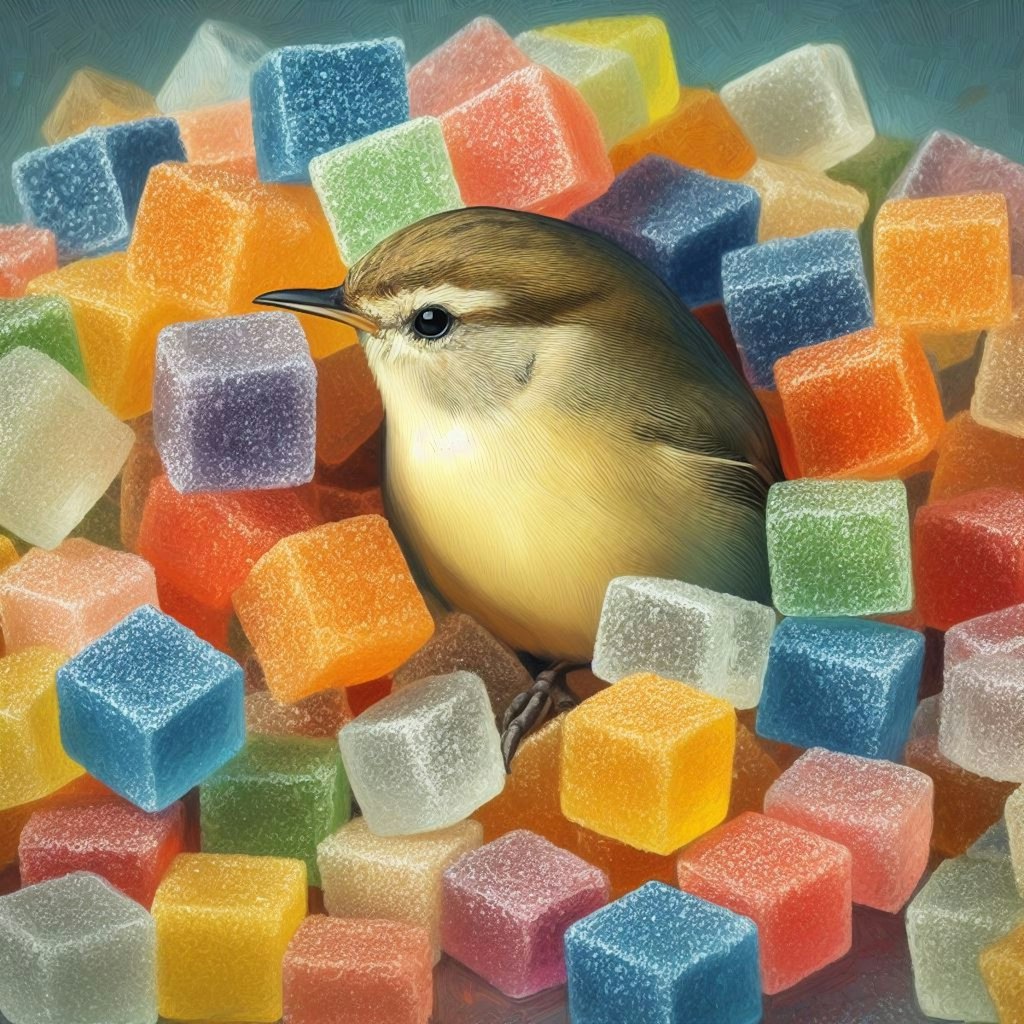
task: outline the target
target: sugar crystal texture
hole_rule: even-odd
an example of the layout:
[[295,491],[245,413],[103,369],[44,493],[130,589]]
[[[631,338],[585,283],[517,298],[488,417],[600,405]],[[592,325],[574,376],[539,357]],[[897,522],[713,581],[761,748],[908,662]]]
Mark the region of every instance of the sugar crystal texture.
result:
[[607,192],[571,215],[571,221],[613,240],[655,272],[689,307],[719,300],[722,292],[721,262],[725,252],[751,245],[756,241],[760,200],[755,191],[748,186],[715,178],[681,166],[665,158],[651,154],[630,167],[616,178]]
[[333,833],[350,815],[350,794],[335,739],[313,739],[295,736],[250,736],[242,751],[200,784],[200,813],[203,852],[289,857],[305,861],[311,886],[321,883],[316,860],[317,843]]
[[754,145],[760,156],[823,170],[857,153],[873,140],[875,133],[870,114],[848,54],[840,45],[802,45],[728,83],[721,90],[722,99]]
[[757,715],[757,733],[763,737],[801,747],[822,746],[834,751],[874,758],[898,760],[908,736],[915,709],[924,656],[924,637],[917,631],[870,620],[835,618],[786,618],[774,633],[762,698]]
[[152,910],[157,932],[157,972],[160,1016],[173,1019],[255,1022],[275,1022],[282,1015],[282,961],[289,942],[307,913],[307,879],[303,862],[291,859],[202,853],[178,855],[157,891]]
[[826,481],[806,479],[776,483],[769,491],[767,510],[767,537],[773,601],[783,615],[867,615],[908,611],[913,601],[910,552],[910,534],[905,485],[900,481]]
[[997,1011],[999,1021],[1003,1024],[1022,1024],[1024,1020],[1024,924],[981,951],[980,957],[980,969],[988,991]]
[[567,927],[608,903],[608,882],[602,871],[530,831],[515,830],[461,857],[443,875],[441,935],[444,952],[464,963],[505,994],[519,999],[566,982],[563,939]]
[[919,1003],[926,1014],[951,1020],[997,1021],[995,1008],[985,986],[979,967],[979,954],[987,946],[1024,921],[1024,901],[1015,889],[1011,866],[961,857],[941,863],[912,901],[906,912],[907,931]]
[[66,659],[60,653],[40,647],[0,657],[0,733],[4,754],[0,767],[0,809],[4,810],[42,798],[58,790],[82,774],[82,767],[70,759],[61,744],[56,687],[56,672]]
[[789,824],[757,813],[745,813],[707,834],[681,853],[678,862],[679,888],[751,918],[758,928],[762,986],[766,993],[780,992],[849,952],[852,937],[851,854],[846,847]]
[[90,773],[146,811],[160,810],[174,802],[235,754],[242,746],[244,735],[242,668],[151,605],[138,609],[64,665],[58,673],[62,742],[69,755],[85,766]]
[[1018,890],[1024,895],[1024,788],[1018,788],[1007,798],[1004,810],[1005,814],[1006,837],[1009,850],[1010,860],[1014,870]]
[[6,454],[0,469],[0,524],[28,543],[54,548],[77,526],[110,485],[126,459],[134,438],[131,429],[118,421],[69,372],[48,357],[32,349],[20,347],[0,358],[0,449]]
[[652,881],[570,927],[565,940],[571,1020],[576,1024],[616,1024],[628,1020],[637,1024],[679,1024],[698,1020],[713,1024],[754,1024],[761,1019],[761,999],[758,963],[759,931],[748,918],[664,884]]
[[314,157],[370,134],[406,121],[409,116],[409,99],[406,81],[404,47],[400,39],[391,38],[334,45],[288,46],[270,51],[252,75],[251,96],[257,163],[261,178],[266,181],[309,181],[308,164]]
[[277,701],[265,689],[246,693],[245,710],[247,735],[251,738],[256,735],[273,736],[305,736],[318,739],[335,738],[339,730],[352,719],[353,713],[349,707],[345,691],[327,690],[292,704],[283,704]]
[[489,205],[561,217],[605,192],[613,177],[597,118],[578,91],[569,83],[542,66],[534,65],[509,75],[489,89],[441,116],[442,131],[462,198],[467,206]]
[[72,656],[106,632],[129,613],[144,604],[157,605],[156,579],[151,566],[137,555],[111,550],[81,538],[69,538],[54,550],[32,549],[14,567],[0,576],[0,625],[8,653],[34,646],[46,646]]
[[506,779],[493,712],[484,683],[470,672],[458,671],[446,675],[429,677],[395,692],[372,706],[341,730],[339,738],[344,764],[355,796],[370,829],[381,835],[406,835],[443,829],[460,821],[502,791]]
[[373,680],[396,669],[430,637],[434,623],[417,589],[397,542],[383,517],[367,515],[319,526],[281,539],[254,565],[244,583],[235,591],[233,600],[240,622],[265,672],[268,688],[277,699],[290,703],[324,689],[349,686]]
[[338,1010],[342,1007],[347,1024],[428,1024],[433,1002],[433,964],[426,930],[422,927],[388,920],[345,920],[320,916],[307,917],[290,941],[284,959],[284,1019],[290,1024],[330,1024],[338,1020]]
[[53,144],[91,128],[154,116],[159,113],[154,97],[136,84],[90,67],[77,69],[71,76],[65,88],[44,121],[41,130],[47,144]]
[[584,701],[568,715],[564,726],[561,783],[561,808],[566,817],[590,830],[651,853],[668,854],[723,821],[728,807],[736,729],[735,710],[725,701],[673,680],[637,673]]
[[914,891],[928,863],[932,826],[933,782],[928,776],[904,765],[812,748],[800,757],[768,790],[763,806],[766,814],[848,847],[852,856],[852,901],[892,913],[901,909]]
[[57,263],[56,240],[52,231],[24,224],[0,225],[0,298],[17,298],[24,294],[27,284],[38,275],[56,269]]
[[448,828],[412,836],[379,836],[370,831],[364,818],[358,816],[319,844],[318,862],[326,909],[333,916],[345,918],[379,918],[404,922],[425,928],[428,934],[434,962],[440,958],[440,933],[442,876],[445,870],[463,855],[480,846],[483,836],[480,824],[470,818]]
[[310,481],[314,473],[316,437],[316,372],[302,328],[294,315],[283,312],[267,312],[171,325],[161,331],[157,345],[153,405],[154,438],[170,481],[179,492],[237,491],[288,487]]
[[678,681],[728,701],[738,708],[752,708],[758,703],[776,617],[770,607],[678,581],[644,577],[620,577],[612,580],[605,595],[594,651],[593,664],[595,675],[611,683],[642,671]]
[[377,431],[383,419],[382,401],[362,347],[353,344],[317,362],[317,459],[327,466],[337,466],[344,462]]
[[156,98],[159,109],[171,113],[246,98],[252,73],[267,48],[256,36],[236,26],[213,20],[206,20],[198,28],[181,56],[164,82]]
[[117,797],[108,797],[37,810],[22,831],[19,843],[19,868],[23,886],[31,885],[78,871],[87,871],[106,879],[113,886],[148,909],[161,879],[185,844],[185,811],[183,803],[174,803],[163,811],[150,814]]
[[871,304],[856,233],[848,230],[826,229],[793,239],[777,239],[724,254],[722,261],[723,300],[749,382],[757,388],[774,388],[772,369],[776,360],[796,349],[848,334],[872,325]]
[[343,259],[351,265],[382,240],[401,228],[434,214],[461,207],[462,201],[439,121],[433,117],[420,117],[371,134],[317,156],[310,162],[309,173],[333,232]]
[[529,30],[517,36],[514,41],[521,51],[532,60],[543,65],[575,86],[597,116],[606,147],[610,148],[627,136],[645,126],[649,120],[643,85],[635,59],[623,50],[594,46]]
[[78,872],[0,897],[0,1012],[20,1024],[52,1024],[57,1021],[73,1024],[157,1024],[155,928],[148,912],[95,875]]
[[957,496],[972,491],[993,487],[1004,487],[1014,490],[1024,490],[1024,439],[987,428],[976,423],[966,410],[955,415],[948,422],[938,446],[938,456],[929,493],[929,501],[934,501]]
[[511,73],[530,66],[533,60],[517,46],[496,20],[486,17],[477,17],[409,68],[408,77],[410,113],[413,118],[429,115],[438,116],[483,92]]
[[255,179],[257,175],[251,108],[248,98],[233,101],[176,113],[175,117],[188,158],[190,162],[210,165]]
[[971,407],[972,418],[981,425],[1019,437],[1024,437],[1024,323],[1024,278],[1016,276],[1013,280],[1014,300],[1013,318],[1006,325],[992,328],[986,333],[981,363],[977,371]]
[[[80,349],[79,334],[70,304],[62,296],[49,294],[36,294],[10,301],[0,301],[0,357],[20,346],[34,349],[52,358],[85,384],[87,380]],[[48,273],[41,280],[48,278]]]

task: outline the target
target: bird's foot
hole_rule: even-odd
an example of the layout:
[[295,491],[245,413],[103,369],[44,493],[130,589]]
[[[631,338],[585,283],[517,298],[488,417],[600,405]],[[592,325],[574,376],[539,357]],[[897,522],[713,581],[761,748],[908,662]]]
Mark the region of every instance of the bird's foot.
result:
[[516,696],[505,711],[502,722],[501,748],[506,770],[510,770],[512,760],[521,742],[540,720],[549,706],[555,716],[573,708],[578,702],[567,685],[566,678],[568,670],[574,667],[570,662],[558,662],[539,673],[530,689]]

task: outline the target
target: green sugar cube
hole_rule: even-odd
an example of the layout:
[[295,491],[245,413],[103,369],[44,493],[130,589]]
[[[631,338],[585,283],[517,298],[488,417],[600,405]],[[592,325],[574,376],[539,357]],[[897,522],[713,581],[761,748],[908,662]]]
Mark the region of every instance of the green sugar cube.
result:
[[767,507],[767,539],[774,605],[785,615],[810,616],[860,616],[908,611],[913,601],[908,507],[904,483],[897,480],[877,482],[802,479],[774,484],[770,489]]
[[40,295],[0,301],[0,357],[20,346],[34,349],[43,353],[62,365],[81,381],[85,382],[85,373],[78,343],[77,332],[70,305],[63,297]]
[[202,851],[296,858],[306,862],[311,886],[320,884],[316,858],[317,844],[349,819],[351,808],[350,792],[337,743],[332,739],[310,739],[306,737],[251,735],[242,751],[205,781],[199,789]]
[[439,119],[431,117],[420,117],[362,138],[317,157],[310,164],[311,179],[332,229],[343,260],[350,265],[382,240],[401,228],[433,214],[462,207],[462,200],[445,144]]

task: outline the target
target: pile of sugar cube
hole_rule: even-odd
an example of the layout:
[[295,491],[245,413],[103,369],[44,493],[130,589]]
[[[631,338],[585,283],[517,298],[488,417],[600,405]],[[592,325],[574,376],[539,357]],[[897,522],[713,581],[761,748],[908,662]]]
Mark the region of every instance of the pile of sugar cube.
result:
[[[835,43],[805,44],[715,90],[680,85],[669,36],[659,18],[631,15],[545,26],[510,37],[494,19],[478,18],[410,67],[400,39],[271,48],[241,28],[205,21],[156,96],[95,69],[78,70],[41,128],[46,145],[16,159],[11,173],[25,223],[0,227],[0,1016],[13,1024],[155,1024],[157,1019],[305,1024],[557,1024],[1024,1022],[1024,600],[1024,275],[1024,165],[940,129],[920,141],[878,136],[848,54]],[[591,665],[568,675],[579,704],[527,736],[506,774],[496,723],[532,679],[520,656],[468,615],[422,594],[385,516],[381,487],[381,400],[354,331],[331,322],[253,306],[258,293],[293,284],[326,289],[391,233],[432,214],[482,204],[559,217],[614,240],[672,288],[747,379],[775,435],[785,475],[767,495],[767,550],[774,608],[670,579],[624,576],[609,581]]]

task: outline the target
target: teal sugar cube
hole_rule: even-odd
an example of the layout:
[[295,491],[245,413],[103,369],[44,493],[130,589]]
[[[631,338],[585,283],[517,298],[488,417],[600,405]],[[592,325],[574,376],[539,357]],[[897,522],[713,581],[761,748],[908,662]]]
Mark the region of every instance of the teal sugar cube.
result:
[[769,491],[766,526],[773,601],[777,609],[786,616],[862,616],[908,611],[913,601],[908,508],[905,485],[897,480],[876,482],[802,479],[777,483]]
[[70,305],[62,296],[39,295],[0,301],[0,358],[20,345],[43,353],[64,367],[80,380],[85,382],[85,371],[79,347],[77,332]]
[[462,207],[462,200],[445,144],[440,121],[432,117],[421,117],[362,138],[317,157],[310,164],[310,176],[332,229],[343,260],[351,265],[380,241],[401,228],[431,215]]
[[200,788],[202,851],[296,858],[306,862],[311,885],[320,885],[316,854],[318,844],[337,830],[350,817],[351,797],[336,740],[291,736],[251,735],[241,752],[203,782]]

